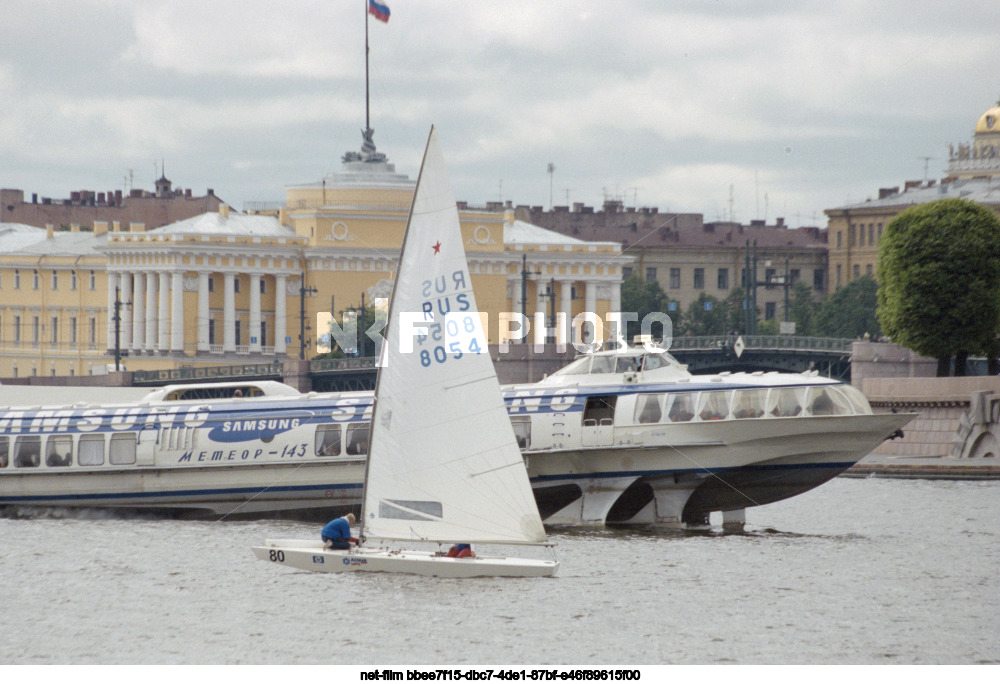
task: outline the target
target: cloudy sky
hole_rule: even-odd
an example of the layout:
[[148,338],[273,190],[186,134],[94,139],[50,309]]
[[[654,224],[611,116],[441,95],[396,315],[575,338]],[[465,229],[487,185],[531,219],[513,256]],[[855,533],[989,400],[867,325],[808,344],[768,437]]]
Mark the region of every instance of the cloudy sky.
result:
[[[969,141],[977,118],[1000,97],[996,2],[956,0],[781,2],[742,0],[385,0],[393,12],[387,24],[371,20],[371,116],[376,142],[400,171],[415,177],[430,124],[438,126],[457,198],[478,205],[498,199],[533,205],[584,203],[599,207],[606,197],[669,211],[702,212],[707,220],[785,217],[791,225],[826,225],[823,210],[875,196],[879,187],[944,176],[949,144]],[[0,21],[0,186],[63,199],[73,190],[152,189],[162,159],[173,183],[202,195],[208,187],[239,210],[246,201],[281,201],[288,184],[312,182],[339,168],[342,153],[359,149],[364,121],[364,0],[4,0]]]

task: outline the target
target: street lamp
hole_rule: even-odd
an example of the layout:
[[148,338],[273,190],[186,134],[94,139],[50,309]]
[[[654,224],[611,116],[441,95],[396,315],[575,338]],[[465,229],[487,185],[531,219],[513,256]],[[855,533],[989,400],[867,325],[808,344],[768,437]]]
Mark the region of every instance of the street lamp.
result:
[[300,286],[299,290],[300,296],[300,333],[299,337],[300,343],[300,351],[299,356],[300,360],[304,360],[306,343],[305,333],[306,329],[305,320],[305,296],[314,296],[319,292],[315,287],[305,287],[305,275],[303,271],[300,280]]

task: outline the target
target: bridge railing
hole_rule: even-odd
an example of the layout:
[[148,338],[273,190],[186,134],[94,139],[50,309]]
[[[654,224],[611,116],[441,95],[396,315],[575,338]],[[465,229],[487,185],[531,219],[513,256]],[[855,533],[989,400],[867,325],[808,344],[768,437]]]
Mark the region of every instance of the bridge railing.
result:
[[336,359],[325,359],[313,360],[309,362],[309,372],[315,372],[343,371],[358,370],[365,370],[377,367],[378,357],[345,357]]
[[255,364],[246,364],[204,367],[186,367],[170,369],[152,370],[137,370],[132,373],[133,384],[142,385],[146,384],[185,383],[203,381],[211,381],[252,377],[280,378],[282,374],[282,368],[280,364],[272,363],[259,363]]
[[[807,351],[821,351],[850,353],[853,339],[783,335],[743,335],[742,338],[745,349],[755,349]],[[738,336],[695,336],[693,337],[674,337],[670,347],[671,351],[717,350],[731,347]]]

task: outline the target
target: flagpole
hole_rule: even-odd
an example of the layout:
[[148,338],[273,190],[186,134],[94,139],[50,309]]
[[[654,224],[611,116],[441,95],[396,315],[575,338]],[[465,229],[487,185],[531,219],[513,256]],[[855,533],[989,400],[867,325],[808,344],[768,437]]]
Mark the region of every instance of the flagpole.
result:
[[368,0],[364,0],[365,18],[365,53],[366,75],[366,130],[370,129],[369,110],[369,53],[368,30]]

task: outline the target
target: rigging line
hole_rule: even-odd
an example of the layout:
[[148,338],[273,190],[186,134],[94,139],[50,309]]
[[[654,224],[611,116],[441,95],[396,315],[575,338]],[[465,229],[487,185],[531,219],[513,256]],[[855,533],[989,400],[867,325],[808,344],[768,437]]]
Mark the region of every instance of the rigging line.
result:
[[494,472],[512,467],[523,466],[524,462],[523,459],[516,462],[504,464],[487,470],[469,474],[469,478],[473,478]]
[[711,477],[715,478],[738,494],[757,506],[761,504],[744,492],[724,479],[718,474],[713,472],[708,468],[683,452],[678,448],[671,444],[666,445],[675,451],[684,458],[692,463],[697,467],[704,471]]

